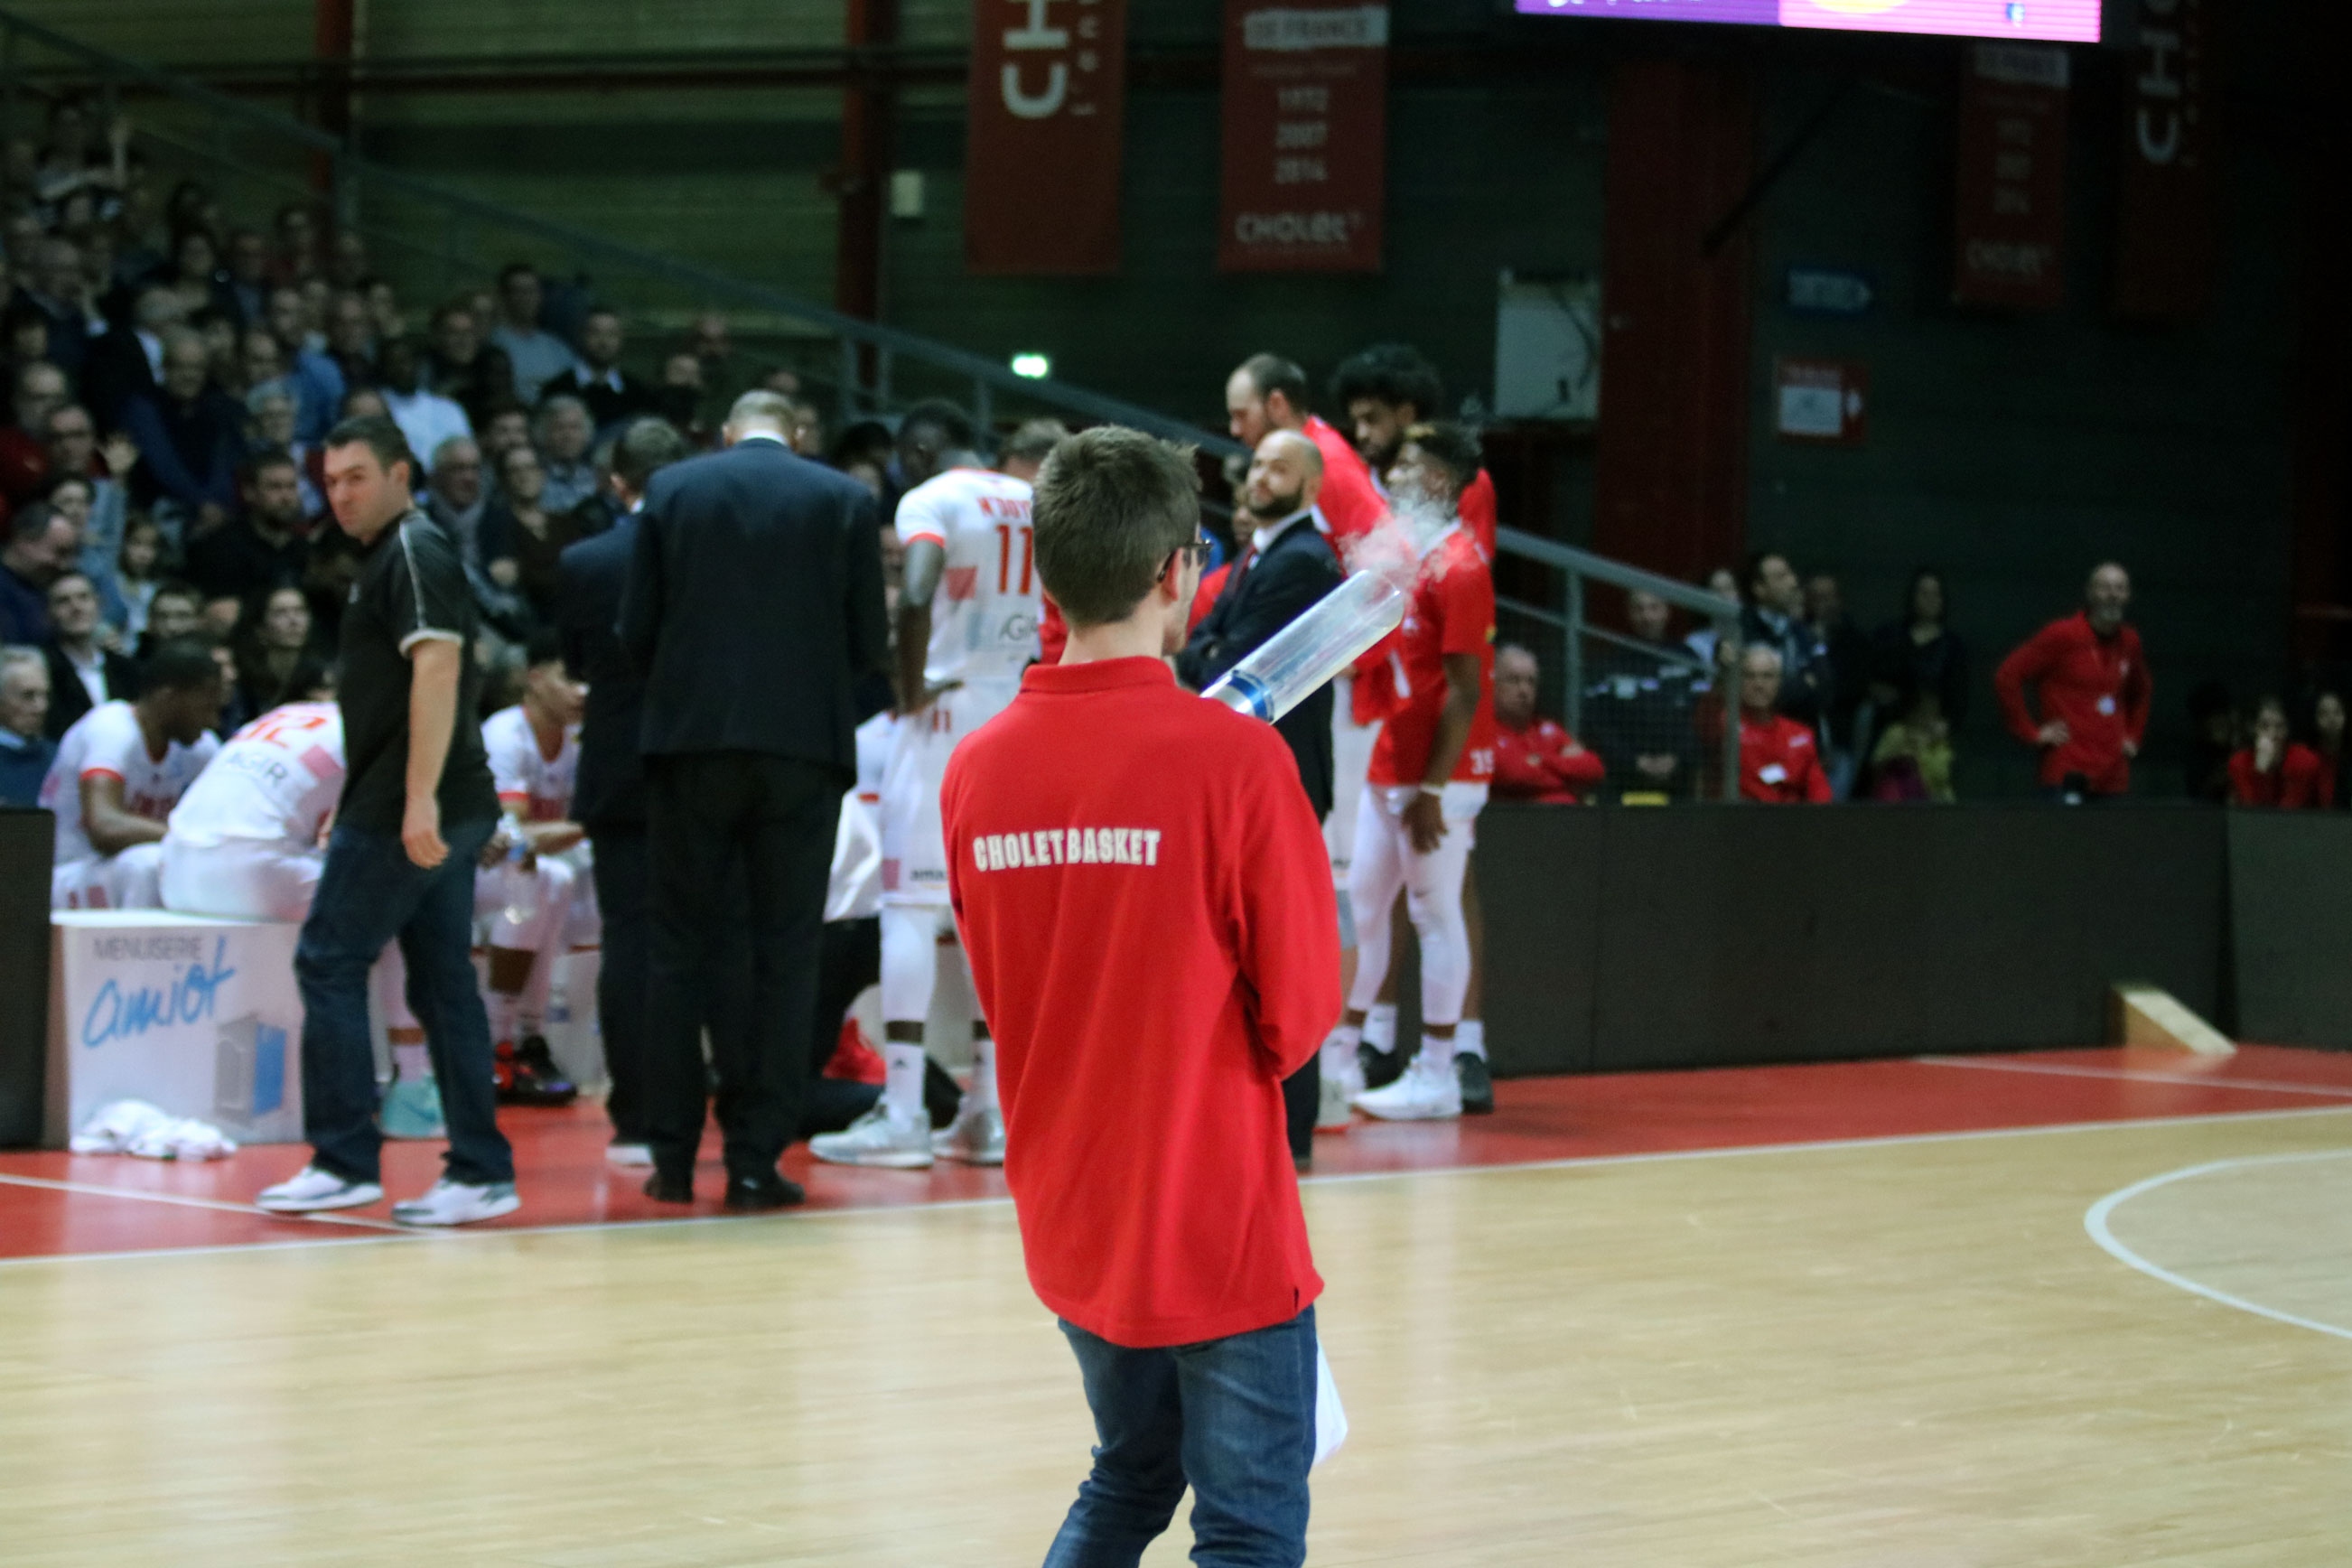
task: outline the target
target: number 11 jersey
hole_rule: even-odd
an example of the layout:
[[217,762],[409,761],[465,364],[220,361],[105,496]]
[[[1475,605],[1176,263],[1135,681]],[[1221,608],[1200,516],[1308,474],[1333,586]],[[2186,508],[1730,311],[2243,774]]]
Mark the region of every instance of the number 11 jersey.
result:
[[904,545],[928,540],[945,551],[945,567],[931,605],[931,629],[925,672],[929,683],[1014,679],[1037,656],[1042,598],[1035,571],[1031,526],[1032,487],[1024,480],[985,469],[957,467],[907,492],[898,504],[895,526]]

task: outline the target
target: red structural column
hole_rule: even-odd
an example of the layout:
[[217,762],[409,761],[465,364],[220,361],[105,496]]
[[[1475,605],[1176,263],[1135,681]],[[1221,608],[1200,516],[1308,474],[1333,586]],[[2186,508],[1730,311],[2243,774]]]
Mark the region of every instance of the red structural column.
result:
[[1621,61],[1612,73],[1604,189],[1602,384],[1595,457],[1595,548],[1603,553],[1688,581],[1734,561],[1745,545],[1753,279],[1750,230],[1740,224],[1708,254],[1708,231],[1738,204],[1755,172],[1755,106],[1751,78],[1743,68],[1664,59]]
[[898,40],[898,0],[845,0],[845,39],[852,52],[850,76],[844,93],[838,188],[835,304],[844,313],[867,320],[877,319],[881,308],[883,247],[887,189],[893,161],[895,89],[887,69],[858,57],[858,50],[886,50]]
[[[340,141],[348,137],[352,123],[351,66],[356,46],[355,0],[314,0],[314,58],[320,69],[314,113],[319,129]],[[332,160],[323,153],[311,154],[309,175],[313,190],[324,199],[333,195]]]

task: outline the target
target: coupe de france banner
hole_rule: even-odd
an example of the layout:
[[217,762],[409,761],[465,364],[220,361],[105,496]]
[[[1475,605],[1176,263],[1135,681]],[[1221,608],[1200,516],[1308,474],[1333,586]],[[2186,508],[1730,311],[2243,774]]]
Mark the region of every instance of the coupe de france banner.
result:
[[1365,272],[1381,266],[1389,8],[1356,4],[1265,5],[1247,0],[1228,0],[1223,53],[1220,271]]

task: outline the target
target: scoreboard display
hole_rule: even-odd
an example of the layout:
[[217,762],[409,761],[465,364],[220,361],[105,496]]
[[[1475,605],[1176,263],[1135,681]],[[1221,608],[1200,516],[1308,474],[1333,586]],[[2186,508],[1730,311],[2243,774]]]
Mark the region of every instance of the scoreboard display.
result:
[[1565,16],[1588,16],[1948,36],[2072,43],[2098,43],[2101,38],[2101,0],[1514,0],[1521,14]]

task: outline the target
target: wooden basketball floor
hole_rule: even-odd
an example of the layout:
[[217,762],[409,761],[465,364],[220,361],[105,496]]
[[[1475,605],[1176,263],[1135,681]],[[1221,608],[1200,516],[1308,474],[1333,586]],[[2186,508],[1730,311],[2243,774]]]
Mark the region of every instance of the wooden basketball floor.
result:
[[[1321,1323],[1354,1436],[1316,1479],[1312,1562],[1403,1565],[2304,1565],[2352,1559],[2352,1058],[2252,1048],[2223,1063],[2108,1051],[1506,1084],[1501,1115],[1459,1127],[1376,1128],[1323,1141],[1306,1206],[1328,1291]],[[516,1118],[527,1208],[500,1227],[447,1237],[262,1218],[241,1205],[299,1152],[249,1150],[225,1165],[182,1168],[41,1154],[0,1155],[0,1564],[530,1565],[555,1568],[1036,1563],[1086,1462],[1087,1421],[1068,1352],[1024,1284],[1013,1215],[986,1173],[817,1173],[818,1209],[787,1216],[661,1222],[598,1164],[593,1110]],[[423,1184],[431,1151],[402,1149],[393,1187]],[[1190,1544],[1181,1519],[1146,1562],[1176,1564]]]

